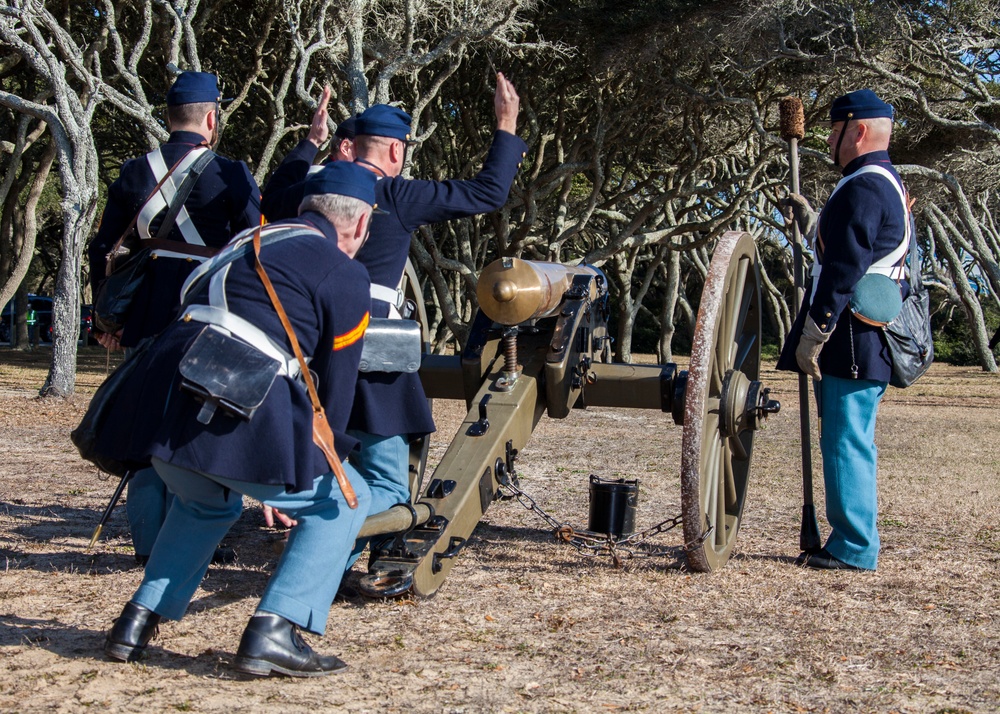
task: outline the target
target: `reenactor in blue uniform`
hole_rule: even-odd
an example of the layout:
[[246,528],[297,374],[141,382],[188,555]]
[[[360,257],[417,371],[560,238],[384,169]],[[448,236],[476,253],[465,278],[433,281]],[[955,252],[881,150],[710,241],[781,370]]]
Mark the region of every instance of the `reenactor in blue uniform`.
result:
[[[228,243],[238,232],[260,224],[260,191],[246,164],[215,155],[202,171],[167,236],[156,238],[169,203],[180,184],[185,169],[219,142],[219,92],[216,75],[187,71],[178,77],[166,95],[169,140],[154,152],[124,163],[118,179],[111,185],[98,233],[88,248],[91,280],[95,297],[106,270],[107,255],[135,220],[134,231],[156,249],[122,332],[117,336],[95,331],[95,338],[108,349],[132,348],[144,338],[159,333],[170,323],[179,305],[179,290],[194,267]],[[168,509],[170,494],[151,468],[137,471],[129,482],[126,506],[137,562],[144,565]],[[151,195],[161,178],[176,164],[174,172],[156,195]],[[220,559],[232,558],[232,553],[220,552]]]
[[[357,499],[356,508],[336,480],[327,456],[314,442],[314,411],[289,337],[257,271],[251,238],[261,231],[260,261],[284,310],[310,369],[336,445],[336,458],[342,461],[357,444],[346,432],[370,304],[368,276],[363,266],[350,259],[365,241],[374,198],[375,177],[350,162],[337,162],[307,179],[300,217],[247,232],[191,277],[180,317],[135,357],[144,361],[136,379],[126,382],[100,443],[101,452],[124,459],[149,459],[176,496],[155,544],[142,583],[108,634],[104,652],[113,659],[132,661],[142,653],[162,618],[180,620],[205,573],[215,547],[241,513],[243,493],[297,519],[286,549],[242,638],[234,663],[236,670],[253,675],[323,676],[347,666],[336,657],[317,655],[301,638],[298,628],[323,635],[332,601],[371,500],[365,482],[345,460],[344,471]],[[206,400],[189,384],[216,384],[214,377],[233,386],[257,382],[257,376],[243,368],[252,360],[230,361],[220,356],[217,370],[210,360],[185,358],[208,330],[216,341],[230,334],[237,342],[275,360],[279,371],[254,412],[240,417],[241,401],[222,414],[224,401],[206,420]],[[210,372],[201,382],[184,367]]]
[[[905,296],[909,286],[902,278],[902,266],[908,247],[908,208],[901,180],[891,163],[888,152],[894,109],[869,90],[859,90],[837,98],[831,108],[831,133],[827,140],[834,163],[843,168],[843,176],[818,217],[813,249],[816,260],[811,288],[783,348],[777,368],[808,374],[814,378],[822,426],[820,439],[826,496],[826,512],[832,531],[823,549],[798,561],[814,569],[876,570],[880,544],[877,528],[877,449],[874,442],[877,408],[890,380],[892,365],[882,328],[865,322],[852,313],[849,303],[859,280],[867,273],[882,273],[900,281]],[[807,231],[811,210],[802,197],[792,195],[792,206],[800,226]]]
[[323,91],[311,123],[307,137],[298,143],[274,172],[265,186],[262,198],[262,208],[267,220],[276,221],[296,216],[302,195],[302,183],[309,172],[318,170],[327,163],[337,161],[355,161],[354,145],[356,118],[352,116],[338,125],[334,135],[334,143],[328,156],[323,162],[315,163],[317,154],[329,137],[328,115],[327,106],[332,92],[328,85]]
[[[376,197],[379,208],[386,212],[373,216],[371,237],[356,258],[367,268],[372,285],[372,317],[398,316],[398,288],[409,253],[411,234],[421,226],[498,210],[506,203],[512,185],[528,147],[515,133],[520,100],[513,86],[502,74],[498,74],[494,100],[497,128],[481,171],[473,179],[437,181],[407,179],[400,177],[411,141],[411,117],[404,110],[386,105],[373,105],[356,119],[354,148],[357,163],[377,175]],[[364,372],[359,376],[348,433],[361,441],[361,453],[352,454],[352,463],[365,478],[372,493],[372,515],[409,499],[409,441],[435,431],[432,416],[417,373]],[[303,141],[278,169],[265,188],[262,202],[267,216],[286,215],[296,200],[296,190],[316,153]]]

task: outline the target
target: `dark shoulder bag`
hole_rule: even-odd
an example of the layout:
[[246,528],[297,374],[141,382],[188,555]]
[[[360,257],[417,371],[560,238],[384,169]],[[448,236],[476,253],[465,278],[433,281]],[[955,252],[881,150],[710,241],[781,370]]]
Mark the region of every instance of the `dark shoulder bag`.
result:
[[[142,469],[149,464],[128,462],[109,456],[106,450],[99,449],[97,443],[100,432],[109,427],[109,419],[114,413],[122,388],[133,378],[141,378],[146,368],[147,355],[156,341],[156,337],[150,337],[141,342],[96,390],[80,423],[70,434],[71,440],[78,450],[82,458],[94,464],[103,471],[122,477],[128,471]],[[215,269],[220,269],[249,251],[249,246],[234,251],[215,265]],[[274,231],[262,241],[266,245],[292,236],[294,231]],[[193,299],[193,288],[186,298],[181,310],[182,314]],[[241,360],[243,355],[237,355],[233,361]],[[212,273],[208,272],[201,277],[205,278]]]
[[113,410],[121,388],[137,370],[142,371],[146,353],[152,337],[142,341],[96,390],[80,423],[70,434],[71,440],[78,450],[82,458],[94,464],[101,470],[121,477],[128,471],[143,468],[149,464],[131,463],[112,458],[99,451],[96,446],[99,433],[105,427],[108,416]]
[[[99,286],[92,310],[94,323],[99,330],[113,335],[122,329],[129,315],[134,299],[145,276],[154,245],[152,241],[141,241],[134,230],[141,208],[108,255],[107,276]],[[210,150],[203,153],[191,166],[168,208],[167,212],[154,240],[159,241],[167,237],[175,222],[177,215],[190,194],[199,176],[215,154]],[[182,157],[155,187],[143,205],[152,198],[185,157]]]
[[891,356],[892,370],[890,384],[902,388],[908,387],[927,371],[933,361],[934,355],[929,306],[929,294],[922,283],[916,247],[916,240],[912,213],[909,213],[911,240],[909,251],[909,273],[910,291],[897,317],[883,328]]

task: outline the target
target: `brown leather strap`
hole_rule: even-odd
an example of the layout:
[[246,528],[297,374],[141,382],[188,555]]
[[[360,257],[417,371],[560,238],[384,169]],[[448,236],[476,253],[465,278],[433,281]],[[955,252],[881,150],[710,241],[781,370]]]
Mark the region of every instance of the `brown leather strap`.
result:
[[175,170],[188,155],[192,151],[203,146],[208,147],[208,142],[203,142],[185,152],[156,185],[144,201],[133,217],[129,225],[111,249],[106,255],[106,266],[105,270],[106,276],[110,276],[113,271],[114,260],[125,240],[135,226],[140,215],[144,207],[160,189],[169,177],[173,174]]
[[211,258],[218,254],[222,248],[193,244],[177,240],[169,239],[150,238],[141,240],[139,245],[156,250],[165,250],[198,257]]
[[358,505],[357,497],[348,479],[334,445],[334,437],[323,407],[319,399],[312,377],[289,319],[260,260],[261,238],[261,230],[259,226],[254,233],[253,243],[256,262],[256,271],[261,279],[290,341],[295,355],[299,362],[301,371],[313,408],[313,441],[323,452],[343,494],[350,508],[355,509]]

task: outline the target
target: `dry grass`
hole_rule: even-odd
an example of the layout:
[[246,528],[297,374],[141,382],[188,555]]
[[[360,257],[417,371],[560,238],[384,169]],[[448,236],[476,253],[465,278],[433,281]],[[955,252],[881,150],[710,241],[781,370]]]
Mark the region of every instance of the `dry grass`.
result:
[[[104,632],[142,577],[132,563],[124,515],[119,509],[94,554],[84,548],[112,487],[76,456],[67,436],[104,371],[104,354],[94,349],[84,351],[78,383],[83,396],[61,403],[34,399],[47,367],[47,355],[0,351],[0,433],[7,453],[0,467],[0,554],[6,566],[0,585],[0,708],[6,711],[165,711],[534,712],[694,711],[813,712],[986,712],[1000,710],[1000,630],[995,626],[1000,556],[1000,444],[1000,380],[975,370],[937,365],[916,387],[888,393],[879,418],[882,557],[876,574],[817,572],[794,568],[801,502],[795,381],[769,370],[764,376],[785,408],[756,439],[752,481],[736,555],[720,573],[692,575],[682,567],[677,530],[657,539],[666,555],[628,560],[623,571],[553,541],[542,522],[513,502],[494,503],[438,596],[426,601],[334,605],[326,638],[311,638],[318,650],[339,653],[353,666],[341,676],[309,681],[236,679],[227,666],[272,566],[269,538],[256,511],[247,511],[229,538],[241,556],[237,565],[213,569],[182,622],[164,624],[144,663],[129,666],[102,659]],[[680,429],[661,413],[596,409],[542,422],[519,462],[523,487],[560,521],[586,526],[588,474],[641,480],[637,528],[679,514]],[[458,404],[437,403],[440,434],[451,435],[464,414]],[[444,451],[445,436],[435,446],[435,459]]]

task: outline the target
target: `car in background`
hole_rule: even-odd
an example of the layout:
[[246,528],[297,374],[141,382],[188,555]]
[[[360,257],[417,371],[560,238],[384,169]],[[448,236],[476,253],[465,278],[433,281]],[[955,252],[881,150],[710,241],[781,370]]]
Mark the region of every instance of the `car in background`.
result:
[[[52,297],[29,294],[28,299],[30,308],[34,313],[34,325],[29,324],[29,340],[34,341],[47,342],[51,340],[50,335],[52,316]],[[11,299],[0,314],[0,343],[11,345],[15,336],[15,319],[17,312],[16,297]]]
[[[34,312],[35,325],[29,325],[29,339],[33,341],[37,338],[38,342],[47,344],[52,342],[52,297],[28,294],[29,305]],[[0,345],[6,345],[11,346],[15,335],[16,297],[5,306],[0,314]],[[92,336],[92,310],[90,305],[83,305],[81,309],[79,341],[83,344],[98,344]]]

